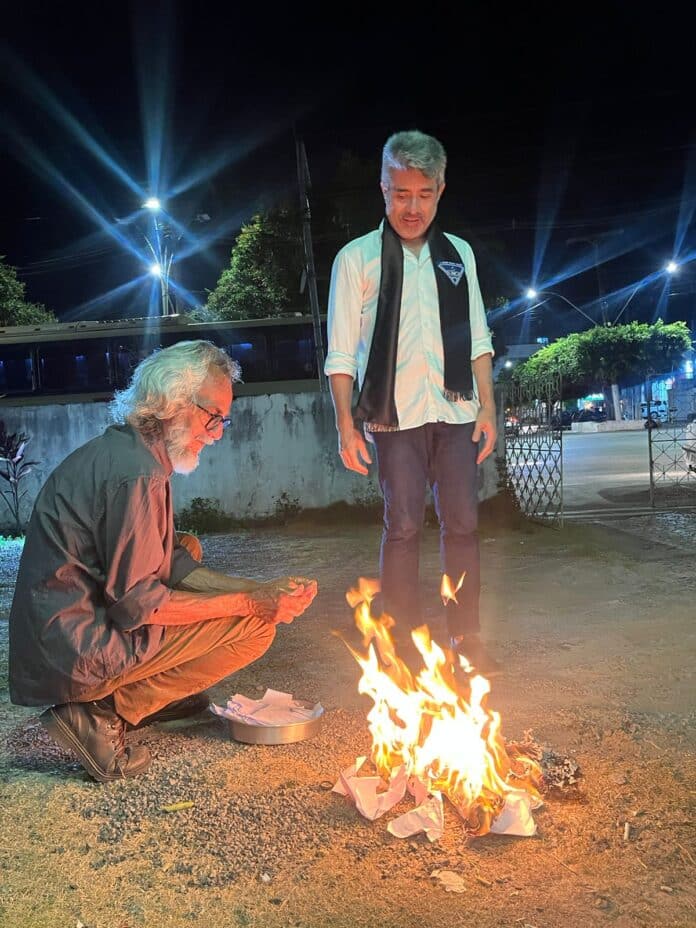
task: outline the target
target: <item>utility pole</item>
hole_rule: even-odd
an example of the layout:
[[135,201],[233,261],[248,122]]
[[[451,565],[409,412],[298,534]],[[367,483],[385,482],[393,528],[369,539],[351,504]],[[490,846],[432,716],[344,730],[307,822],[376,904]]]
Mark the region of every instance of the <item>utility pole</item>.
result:
[[311,211],[309,197],[311,183],[305,147],[303,141],[296,135],[296,152],[300,206],[305,264],[304,271],[309,294],[314,334],[316,360],[321,392],[327,392],[328,387],[324,367],[325,355],[317,289],[311,228]]

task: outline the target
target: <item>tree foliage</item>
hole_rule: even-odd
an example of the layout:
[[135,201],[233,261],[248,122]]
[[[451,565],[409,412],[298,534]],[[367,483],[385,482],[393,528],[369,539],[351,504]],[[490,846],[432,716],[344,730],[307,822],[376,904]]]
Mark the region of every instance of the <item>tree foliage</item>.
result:
[[256,213],[241,229],[231,253],[230,264],[222,273],[214,290],[209,293],[206,310],[208,318],[227,319],[241,319],[275,317],[304,306],[303,298],[298,299],[301,270],[303,266],[299,217],[286,208]]
[[678,365],[685,351],[691,347],[691,335],[685,322],[667,323],[659,320],[653,324],[634,322],[619,326],[596,326],[584,332],[571,334],[541,349],[515,370],[512,379],[529,394],[539,389],[553,376],[561,375],[564,398],[576,398],[616,383],[635,383],[668,371]]
[[55,315],[40,304],[28,302],[25,298],[25,286],[17,277],[16,269],[6,264],[4,256],[0,256],[0,326],[31,325],[57,321]]

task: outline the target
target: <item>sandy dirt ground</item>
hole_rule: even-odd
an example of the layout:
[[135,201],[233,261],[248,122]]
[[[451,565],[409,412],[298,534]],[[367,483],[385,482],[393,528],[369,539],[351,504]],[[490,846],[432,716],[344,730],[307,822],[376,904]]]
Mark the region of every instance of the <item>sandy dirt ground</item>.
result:
[[[128,737],[149,743],[155,760],[142,779],[99,786],[42,734],[34,711],[9,705],[6,686],[7,622],[0,620],[0,745],[0,923],[7,928],[179,928],[196,922],[211,928],[355,926],[586,928],[592,926],[685,928],[696,925],[694,814],[694,665],[696,577],[690,544],[665,544],[643,532],[579,524],[556,530],[494,519],[483,520],[483,633],[505,670],[493,683],[489,705],[502,714],[502,735],[514,740],[530,729],[536,742],[580,767],[579,789],[548,795],[536,815],[535,837],[467,836],[454,809],[446,807],[444,837],[431,844],[423,834],[401,841],[387,833],[387,821],[409,806],[405,802],[374,823],[363,819],[349,802],[329,790],[340,770],[371,748],[365,717],[372,703],[356,691],[361,670],[335,631],[358,642],[345,592],[360,575],[373,575],[377,558],[380,526],[355,522],[320,526],[298,522],[278,529],[203,537],[208,563],[233,573],[262,577],[291,573],[317,577],[321,592],[309,612],[292,626],[282,627],[266,658],[215,687],[211,694],[220,703],[237,691],[256,698],[268,686],[321,702],[326,709],[320,734],[300,744],[267,747],[235,743],[216,719],[144,729]],[[435,609],[439,576],[436,531],[428,527],[423,540],[423,584],[432,607],[432,635],[442,635]],[[0,556],[0,599],[6,615],[18,553],[9,546]],[[447,892],[434,871],[457,873],[462,892]],[[193,802],[176,813],[162,810],[172,802]]]

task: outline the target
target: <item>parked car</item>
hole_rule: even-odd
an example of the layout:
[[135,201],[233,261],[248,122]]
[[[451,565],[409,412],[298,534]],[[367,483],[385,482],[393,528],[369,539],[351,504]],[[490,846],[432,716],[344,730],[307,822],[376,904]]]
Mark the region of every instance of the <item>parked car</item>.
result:
[[607,418],[606,412],[605,412],[592,408],[579,410],[573,414],[573,421],[580,422],[604,422]]
[[574,412],[567,410],[563,410],[558,414],[554,415],[551,420],[551,424],[553,428],[564,430],[570,430],[572,427]]
[[[666,403],[660,400],[656,400],[650,403],[651,418],[659,423],[667,422],[669,419],[669,410]],[[644,402],[645,403],[641,403],[641,414],[643,419],[647,419],[647,412],[648,404]],[[651,427],[646,422],[645,427],[647,428]]]

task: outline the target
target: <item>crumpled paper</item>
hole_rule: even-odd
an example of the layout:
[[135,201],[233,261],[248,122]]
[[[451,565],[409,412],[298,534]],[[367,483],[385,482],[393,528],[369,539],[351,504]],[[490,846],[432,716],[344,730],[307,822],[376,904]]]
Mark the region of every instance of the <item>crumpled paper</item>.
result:
[[415,808],[390,821],[387,826],[387,830],[396,837],[402,838],[409,837],[419,832],[423,831],[430,842],[434,842],[442,836],[444,829],[444,812],[441,792],[433,791],[431,795],[422,802]]
[[[363,756],[357,758],[355,763],[341,772],[332,792],[351,798],[359,812],[369,820],[375,820],[388,811],[402,799],[407,790],[414,798],[417,807],[393,819],[386,827],[394,837],[405,838],[423,831],[431,842],[438,840],[444,832],[444,809],[442,795],[439,791],[429,789],[428,785],[415,777],[407,778],[404,766],[398,766],[393,770],[388,784],[379,776],[357,776],[367,758]],[[530,796],[525,790],[513,789],[507,794],[502,810],[491,824],[491,833],[518,836],[532,836],[536,834],[536,824],[532,816],[532,810],[540,807],[543,802]]]
[[392,771],[388,785],[380,776],[359,777],[358,772],[366,761],[366,757],[359,757],[354,764],[340,773],[339,778],[332,791],[351,798],[359,812],[367,819],[374,820],[388,811],[402,799],[406,791],[407,783],[405,768],[399,765]]
[[464,880],[460,875],[453,871],[436,869],[431,873],[431,877],[439,880],[446,892],[462,893],[466,891],[466,884]]
[[503,808],[491,825],[491,833],[519,836],[532,836],[536,834],[537,828],[531,813],[533,809],[539,808],[543,803],[521,790],[516,790],[507,794]]
[[211,704],[210,710],[218,716],[252,725],[273,727],[286,725],[309,720],[321,716],[324,710],[320,703],[309,705],[304,700],[298,700],[291,694],[278,691],[268,688],[261,699],[253,700],[240,694],[236,694],[228,700],[226,706]]

